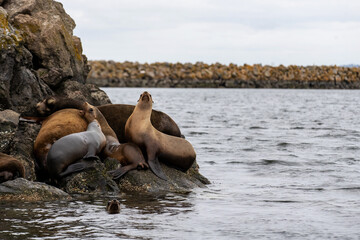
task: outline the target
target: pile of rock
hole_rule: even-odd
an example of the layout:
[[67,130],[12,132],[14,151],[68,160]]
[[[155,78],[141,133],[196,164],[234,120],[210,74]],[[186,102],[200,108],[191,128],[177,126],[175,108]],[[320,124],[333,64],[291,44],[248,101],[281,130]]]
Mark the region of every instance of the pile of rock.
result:
[[112,61],[90,61],[91,69],[87,81],[102,87],[211,87],[244,88],[244,87],[257,88],[360,88],[360,67],[314,66],[290,66],[286,67],[282,65],[277,67],[267,66],[263,66],[259,64],[238,66],[234,64],[224,65],[218,63],[214,64],[207,64],[200,62],[195,64],[187,63],[183,64],[179,63],[164,63],[142,64],[135,62],[125,62],[121,63]]

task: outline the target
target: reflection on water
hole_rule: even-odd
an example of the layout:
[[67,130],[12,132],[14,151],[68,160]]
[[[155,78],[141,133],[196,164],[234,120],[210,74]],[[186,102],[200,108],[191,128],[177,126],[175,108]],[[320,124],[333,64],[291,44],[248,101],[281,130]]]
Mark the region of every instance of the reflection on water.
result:
[[[358,239],[360,219],[360,121],[358,115],[360,111],[360,91],[237,89],[146,89],[154,96],[154,108],[168,113],[179,125],[186,138],[194,145],[201,172],[213,182],[206,189],[196,189],[189,194],[166,194],[158,195],[127,193],[120,196],[121,214],[111,215],[106,213],[105,208],[108,198],[80,199],[69,202],[1,203],[0,224],[1,238],[8,239],[230,239],[329,239]],[[105,89],[114,103],[124,103],[135,104],[143,89]]]

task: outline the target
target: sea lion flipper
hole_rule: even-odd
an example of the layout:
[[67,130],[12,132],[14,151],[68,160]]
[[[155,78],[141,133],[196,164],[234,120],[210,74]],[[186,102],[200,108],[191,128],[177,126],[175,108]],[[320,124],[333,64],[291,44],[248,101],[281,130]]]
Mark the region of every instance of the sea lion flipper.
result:
[[87,161],[83,161],[79,162],[69,165],[65,171],[59,174],[60,177],[64,177],[72,173],[79,172],[89,168],[92,168],[94,166],[93,162]]
[[149,165],[150,168],[153,173],[160,178],[166,181],[168,180],[167,176],[165,174],[162,169],[160,165],[160,163],[157,157],[153,159],[148,161]]
[[126,165],[128,166],[124,166],[112,171],[108,171],[108,174],[110,174],[114,180],[117,179],[118,179],[127,173],[127,172],[136,168],[136,166],[130,165]]

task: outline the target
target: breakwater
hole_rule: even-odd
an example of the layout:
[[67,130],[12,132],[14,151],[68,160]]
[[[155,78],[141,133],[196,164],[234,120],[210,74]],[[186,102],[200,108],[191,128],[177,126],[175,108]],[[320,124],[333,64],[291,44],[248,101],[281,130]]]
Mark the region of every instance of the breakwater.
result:
[[162,63],[142,64],[135,62],[95,61],[89,61],[92,68],[86,81],[101,87],[197,87],[217,88],[219,87],[232,88],[309,88],[332,89],[360,89],[360,67],[318,66],[298,66],[292,65],[287,67],[282,65],[275,67],[267,65],[263,66],[259,64],[251,65],[246,64],[241,66],[234,64],[225,65],[217,63],[215,64],[207,64],[200,62],[195,64],[187,63]]

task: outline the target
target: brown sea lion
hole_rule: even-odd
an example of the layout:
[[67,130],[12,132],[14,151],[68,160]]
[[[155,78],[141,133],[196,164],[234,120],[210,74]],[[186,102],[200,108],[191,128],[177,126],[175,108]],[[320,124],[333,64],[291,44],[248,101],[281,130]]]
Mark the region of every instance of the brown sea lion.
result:
[[114,178],[112,179],[117,179],[119,178],[129,171],[133,169],[147,169],[148,167],[141,150],[140,149],[136,144],[130,143],[124,143],[126,144],[121,144],[113,153],[108,156],[115,159],[117,159],[121,164],[123,166],[115,170],[107,172]]
[[[114,130],[117,136],[120,143],[125,143],[126,141],[125,135],[124,131],[126,122],[129,117],[133,111],[135,107],[134,105],[118,104],[106,104],[108,105],[97,106],[97,107],[103,115],[112,129]],[[47,116],[54,112],[65,108],[69,108],[82,109],[82,105],[84,102],[77,100],[69,98],[64,98],[51,96],[45,99],[37,104],[37,109],[38,113],[42,116]],[[161,132],[170,135],[180,137],[182,136],[180,130],[178,126],[172,118],[166,114],[160,111],[152,110],[151,117],[151,121],[154,127]]]
[[196,158],[196,154],[192,145],[185,139],[164,134],[154,128],[150,121],[153,100],[151,96],[148,92],[144,92],[140,97],[138,102],[133,112],[127,121],[125,127],[125,135],[128,141],[137,144],[146,154],[148,163],[151,170],[159,177],[163,179],[167,179],[160,166],[158,159],[183,171],[187,171],[194,162]]
[[[52,114],[43,121],[42,125],[34,144],[34,152],[37,163],[37,173],[39,180],[46,180],[48,176],[47,175],[46,159],[49,150],[53,143],[60,138],[70,134],[85,131],[87,127],[87,123],[83,116],[81,111],[76,109],[62,109]],[[129,154],[129,152],[140,152],[140,149],[136,146],[125,147],[120,145],[115,133],[108,124],[105,118],[97,108],[94,108],[96,112],[96,117],[106,138],[107,144],[103,151],[104,158],[108,156],[118,159],[123,166],[118,170],[123,174],[132,169],[147,167],[146,163],[144,159],[139,159],[137,154]],[[134,147],[133,151],[125,151],[122,149],[130,149]],[[121,152],[125,152],[125,156],[121,157]],[[126,167],[126,165],[134,166],[134,168]],[[132,164],[136,162],[136,167]],[[80,108],[84,110],[84,107]]]
[[2,153],[0,153],[0,183],[20,177],[24,178],[25,176],[25,171],[24,167],[20,161],[9,155]]
[[[84,117],[87,121],[89,123],[86,131],[67,135],[56,141],[51,147],[47,156],[47,168],[49,173],[52,178],[56,178],[63,177],[71,173],[81,171],[88,167],[92,166],[92,161],[85,161],[93,158],[100,159],[96,156],[102,151],[106,144],[106,138],[101,129],[100,125],[96,119],[96,113],[93,107],[89,107],[87,111],[85,112]],[[86,160],[81,162],[77,161],[81,159]]]
[[[122,143],[126,142],[125,133],[124,128],[125,130],[125,125],[128,118],[129,118],[135,107],[134,105],[118,104],[108,104],[106,105],[98,106],[98,108],[104,116],[113,130],[114,130],[120,142]],[[154,127],[159,131],[166,134],[174,136],[181,137],[181,132],[178,126],[172,118],[166,114],[160,111],[152,110],[151,115],[151,122]]]
[[109,201],[107,204],[106,211],[110,214],[116,214],[120,212],[120,202],[117,200],[116,199]]

